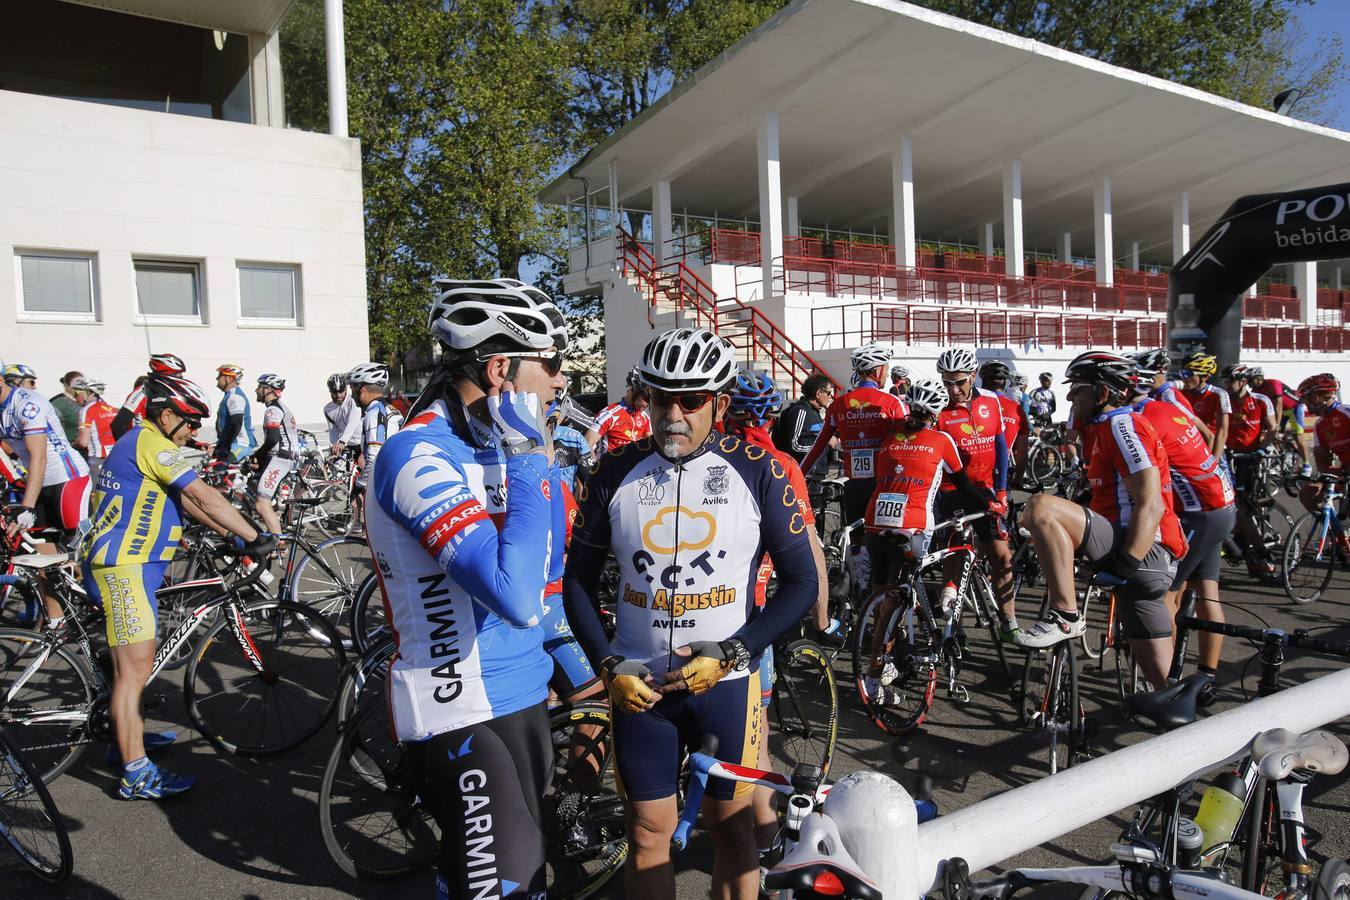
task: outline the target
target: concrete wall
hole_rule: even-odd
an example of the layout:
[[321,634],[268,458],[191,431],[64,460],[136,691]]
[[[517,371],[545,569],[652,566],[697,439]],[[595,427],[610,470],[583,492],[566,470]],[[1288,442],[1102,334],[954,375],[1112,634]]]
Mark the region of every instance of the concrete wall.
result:
[[[269,370],[289,379],[286,400],[303,423],[320,422],[327,397],[324,378],[369,357],[359,142],[322,134],[210,120],[0,91],[0,358],[34,366],[44,394],[56,393],[60,374],[75,368],[108,383],[109,402],[120,403],[151,352],[177,352],[215,403],[214,368],[224,360],[244,366],[249,387],[256,375]],[[84,323],[38,321],[20,312],[17,254],[23,250],[80,252],[95,256],[95,321]],[[204,321],[192,324],[144,324],[138,317],[132,257],[186,260],[198,263]],[[237,262],[287,263],[299,269],[300,319],[294,326],[241,324]]]

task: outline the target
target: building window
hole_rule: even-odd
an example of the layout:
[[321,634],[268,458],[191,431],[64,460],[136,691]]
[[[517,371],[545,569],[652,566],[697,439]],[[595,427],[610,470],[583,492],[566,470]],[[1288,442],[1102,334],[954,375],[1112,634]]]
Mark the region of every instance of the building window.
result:
[[200,282],[198,265],[193,263],[141,260],[134,260],[139,315],[149,318],[165,317],[201,319]]
[[94,321],[93,257],[89,255],[58,253],[20,253],[19,257],[21,310],[25,315]]
[[261,324],[299,324],[298,271],[296,266],[241,263],[239,267],[239,277],[241,308],[241,319]]

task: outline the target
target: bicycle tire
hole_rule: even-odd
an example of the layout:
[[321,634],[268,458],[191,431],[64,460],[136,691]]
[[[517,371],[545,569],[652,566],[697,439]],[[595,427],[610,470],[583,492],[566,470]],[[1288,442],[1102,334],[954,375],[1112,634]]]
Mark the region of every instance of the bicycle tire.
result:
[[372,572],[359,586],[350,608],[347,625],[354,652],[358,656],[368,651],[380,633],[389,634],[387,614],[379,588],[378,576]]
[[1320,868],[1311,893],[1312,900],[1350,900],[1350,866],[1344,859],[1334,858],[1325,861]]
[[1027,467],[1034,483],[1047,488],[1055,484],[1063,473],[1063,458],[1061,452],[1056,447],[1046,444],[1041,444],[1034,448],[1028,460]]
[[1336,567],[1341,560],[1339,549],[1329,527],[1323,532],[1323,514],[1309,512],[1300,517],[1291,529],[1285,541],[1282,558],[1282,582],[1285,593],[1295,603],[1304,604],[1313,602],[1321,598],[1329,586]]
[[1272,875],[1279,872],[1281,860],[1277,843],[1279,827],[1277,802],[1269,784],[1264,778],[1258,777],[1246,814],[1244,837],[1242,845],[1242,875],[1241,886],[1250,892],[1270,896],[1275,892],[1266,889],[1279,883],[1271,881]]
[[0,729],[0,834],[27,866],[39,877],[51,883],[59,883],[68,879],[73,867],[73,854],[66,825],[48,790],[36,770],[4,731]]
[[381,717],[382,704],[369,704],[341,730],[326,763],[319,794],[320,828],[325,849],[338,867],[351,877],[376,881],[393,880],[421,871],[432,864],[440,850],[439,829],[429,809],[422,802],[408,766],[404,745],[393,738],[387,726],[387,709]]
[[359,705],[362,697],[373,691],[377,695],[383,697],[389,667],[397,650],[392,636],[387,636],[384,640],[371,646],[353,665],[348,667],[343,677],[339,690],[336,718],[338,729],[342,728]]
[[1000,612],[990,579],[977,567],[971,573],[971,580],[968,585],[968,596],[971,604],[976,612],[976,618],[982,621],[989,635],[996,657],[1009,685],[1013,682],[1012,670],[1008,663],[1005,647],[999,632]]
[[[235,612],[230,609],[207,633],[187,669],[183,688],[190,718],[205,738],[223,752],[253,757],[273,755],[294,748],[322,729],[335,711],[346,658],[339,637],[328,621],[311,608],[271,599],[243,606],[240,624],[252,652],[261,660],[265,673],[259,674],[232,632],[226,633]],[[279,723],[299,724],[294,734],[279,740],[251,740],[260,715],[265,726],[269,711]],[[296,714],[297,708],[310,711],[306,722]],[[283,695],[283,686],[296,689]],[[260,700],[248,691],[260,691]]]
[[[86,662],[63,645],[59,645],[0,709],[0,725],[9,729],[10,739],[47,784],[71,767],[92,739],[90,719],[100,692],[94,675]],[[9,696],[15,682],[45,646],[43,636],[25,629],[0,629],[0,698]],[[57,709],[84,713],[75,722],[25,722],[32,715],[48,714]]]
[[1063,641],[1050,650],[1054,661],[1054,688],[1053,701],[1049,709],[1049,729],[1050,737],[1049,764],[1050,774],[1054,775],[1061,769],[1071,768],[1077,759],[1083,731],[1083,716],[1079,693],[1078,662],[1074,641]]
[[[553,751],[553,771],[552,786],[545,799],[553,814],[549,819],[558,832],[548,840],[549,897],[582,900],[595,894],[621,870],[627,858],[629,849],[623,802],[617,793],[612,756],[614,742],[607,740],[611,727],[610,709],[605,703],[584,702],[576,705],[562,705],[549,711],[550,740]],[[584,792],[570,791],[569,774],[572,764],[573,732],[584,727],[597,729],[604,751],[598,763],[599,777],[591,789]],[[587,738],[594,745],[598,738]]]
[[775,676],[769,711],[770,724],[776,726],[770,737],[771,747],[786,764],[785,771],[793,771],[800,763],[818,766],[828,775],[838,734],[838,705],[837,690],[828,656],[824,649],[809,639],[800,639],[773,651]]
[[[930,657],[936,653],[939,639],[923,594],[915,601],[901,598],[899,605],[883,625],[883,651],[895,665],[898,674],[891,685],[900,684],[901,698],[898,703],[878,707],[867,697],[864,680],[871,655],[873,620],[881,604],[894,587],[885,586],[872,593],[862,605],[851,643],[855,687],[865,713],[878,728],[893,735],[904,734],[920,726],[931,708],[939,672]],[[914,641],[909,641],[909,621],[913,621]],[[916,579],[914,584],[922,588],[922,582]]]
[[324,501],[313,508],[314,521],[312,526],[327,539],[352,535],[355,516],[354,509],[346,487],[346,482],[329,481],[318,487],[315,495]]
[[367,576],[373,574],[374,566],[372,553],[365,538],[350,536],[340,536],[323,542],[303,552],[290,577],[288,596],[290,602],[311,608],[321,613],[337,630],[348,624],[348,614],[358,589]]

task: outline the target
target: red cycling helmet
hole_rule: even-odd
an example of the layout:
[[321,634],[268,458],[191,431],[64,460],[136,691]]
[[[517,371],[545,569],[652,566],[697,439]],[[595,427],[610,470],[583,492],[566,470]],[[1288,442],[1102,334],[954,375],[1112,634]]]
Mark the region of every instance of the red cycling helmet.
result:
[[155,354],[150,357],[149,364],[150,373],[156,375],[180,375],[185,372],[186,366],[178,355],[167,354]]
[[1305,378],[1299,385],[1297,393],[1301,396],[1325,392],[1339,393],[1339,383],[1335,376],[1330,373],[1321,373]]
[[164,408],[171,409],[181,416],[200,420],[208,416],[210,409],[209,401],[200,387],[190,380],[177,375],[152,375],[147,380],[143,388],[147,398],[147,413],[152,415]]

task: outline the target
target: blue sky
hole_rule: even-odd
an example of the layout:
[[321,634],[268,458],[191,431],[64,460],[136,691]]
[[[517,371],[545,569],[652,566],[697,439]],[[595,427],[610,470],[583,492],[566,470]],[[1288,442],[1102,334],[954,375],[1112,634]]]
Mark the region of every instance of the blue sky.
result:
[[[1315,39],[1317,35],[1340,34],[1347,45],[1346,50],[1350,53],[1350,0],[1317,0],[1311,5],[1294,9],[1303,26],[1308,40]],[[1342,79],[1338,91],[1329,103],[1329,109],[1333,114],[1331,126],[1350,132],[1350,79]]]

